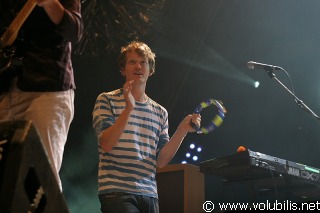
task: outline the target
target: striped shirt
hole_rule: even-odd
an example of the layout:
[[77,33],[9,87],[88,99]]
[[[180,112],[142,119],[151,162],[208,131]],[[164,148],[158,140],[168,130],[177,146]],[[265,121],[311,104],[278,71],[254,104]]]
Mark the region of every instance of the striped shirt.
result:
[[[149,97],[145,103],[136,102],[136,106],[131,114],[123,132],[119,140],[110,152],[105,152],[99,145],[99,165],[98,176],[99,194],[115,192],[125,192],[139,195],[143,195],[158,198],[156,180],[156,160],[160,150],[169,139],[168,128],[168,114],[166,109],[151,99]],[[125,101],[122,88],[106,93],[101,93],[97,98],[93,112],[93,127],[98,138],[102,131],[113,125],[122,112],[125,108]]]

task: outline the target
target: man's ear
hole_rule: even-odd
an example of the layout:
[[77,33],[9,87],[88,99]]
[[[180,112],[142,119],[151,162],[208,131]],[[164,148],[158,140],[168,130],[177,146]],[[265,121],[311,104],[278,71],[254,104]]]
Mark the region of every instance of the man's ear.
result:
[[121,69],[120,72],[123,77],[125,77],[125,73],[123,69]]
[[154,70],[153,73],[150,69],[149,76],[152,76],[154,74]]

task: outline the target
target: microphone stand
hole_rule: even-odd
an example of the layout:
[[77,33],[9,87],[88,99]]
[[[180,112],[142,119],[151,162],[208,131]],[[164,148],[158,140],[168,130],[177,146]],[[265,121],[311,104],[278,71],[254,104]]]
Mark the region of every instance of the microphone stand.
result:
[[267,71],[270,78],[275,80],[276,81],[291,94],[294,98],[298,106],[308,113],[312,115],[313,117],[319,121],[320,121],[320,117],[316,114],[301,100],[291,91],[275,76],[274,72],[276,68],[283,70],[283,68],[277,66],[273,66],[271,67],[265,68],[266,72]]

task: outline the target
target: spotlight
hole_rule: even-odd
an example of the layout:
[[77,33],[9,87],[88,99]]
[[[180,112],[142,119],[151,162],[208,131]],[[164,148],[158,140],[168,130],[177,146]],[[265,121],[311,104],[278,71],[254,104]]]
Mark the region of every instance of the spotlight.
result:
[[197,161],[198,160],[198,156],[193,156],[192,160],[193,158],[193,161]]
[[187,149],[185,153],[184,159],[182,159],[181,163],[184,164],[191,163],[196,164],[199,160],[201,156],[200,155],[201,151],[202,153],[202,147],[197,145],[196,143],[190,143],[188,147],[187,145]]
[[255,88],[258,88],[260,84],[260,82],[259,81],[255,81],[253,84]]

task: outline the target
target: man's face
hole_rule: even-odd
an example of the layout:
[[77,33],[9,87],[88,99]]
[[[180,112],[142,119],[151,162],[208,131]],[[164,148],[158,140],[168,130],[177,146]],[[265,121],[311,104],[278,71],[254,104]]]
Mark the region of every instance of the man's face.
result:
[[150,67],[148,61],[148,59],[139,55],[135,52],[129,52],[131,53],[127,53],[127,58],[126,63],[124,68],[121,72],[124,77],[125,75],[126,81],[134,80],[136,84],[137,83],[146,83],[150,74]]

